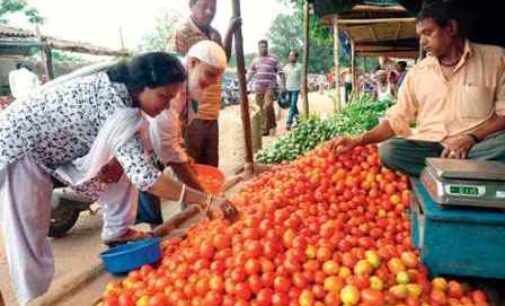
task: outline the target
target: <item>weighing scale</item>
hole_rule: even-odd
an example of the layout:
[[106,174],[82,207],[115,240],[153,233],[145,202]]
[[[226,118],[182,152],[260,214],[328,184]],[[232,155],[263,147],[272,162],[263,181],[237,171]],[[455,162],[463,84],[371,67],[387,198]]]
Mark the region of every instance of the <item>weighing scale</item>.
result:
[[464,160],[456,159],[428,158],[426,159],[427,166],[423,171],[421,175],[421,181],[433,200],[442,206],[469,206],[485,208],[492,208],[505,209],[505,164],[500,162],[492,161]]

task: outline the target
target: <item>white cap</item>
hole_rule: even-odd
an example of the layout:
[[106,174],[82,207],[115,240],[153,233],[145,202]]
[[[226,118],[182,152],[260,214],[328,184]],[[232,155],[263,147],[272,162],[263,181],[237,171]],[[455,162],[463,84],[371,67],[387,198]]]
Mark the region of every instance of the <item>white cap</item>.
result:
[[190,48],[187,54],[187,58],[195,58],[212,66],[219,69],[226,69],[227,65],[227,58],[225,52],[222,47],[218,44],[212,41],[208,40],[204,40],[197,43]]

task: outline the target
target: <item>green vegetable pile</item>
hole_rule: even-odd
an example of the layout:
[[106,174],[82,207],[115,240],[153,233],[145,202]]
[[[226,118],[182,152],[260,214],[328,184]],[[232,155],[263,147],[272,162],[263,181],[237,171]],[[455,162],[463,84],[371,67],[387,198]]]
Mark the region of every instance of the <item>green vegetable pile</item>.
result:
[[353,101],[343,110],[334,114],[328,119],[324,120],[313,114],[307,118],[302,118],[300,122],[295,129],[276,140],[269,148],[259,151],[255,157],[258,162],[270,164],[293,160],[316,147],[320,143],[331,139],[337,136],[354,135],[364,132],[376,126],[386,110],[392,103],[388,101],[376,101],[367,96],[363,96]]

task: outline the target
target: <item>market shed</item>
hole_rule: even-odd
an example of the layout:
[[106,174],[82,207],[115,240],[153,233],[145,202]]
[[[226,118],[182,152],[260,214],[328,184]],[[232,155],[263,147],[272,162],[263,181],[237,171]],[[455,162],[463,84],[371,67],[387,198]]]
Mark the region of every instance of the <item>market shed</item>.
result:
[[52,49],[57,50],[81,53],[93,55],[121,57],[128,56],[128,52],[124,50],[113,50],[83,42],[78,42],[66,40],[44,35],[39,32],[34,32],[18,28],[0,25],[0,57],[25,56],[32,54],[34,49],[41,49],[42,60],[46,74],[51,78],[54,76],[52,64]]
[[[355,82],[355,55],[406,58],[418,58],[422,55],[415,29],[415,16],[424,4],[441,0],[308,0],[312,5],[314,14],[320,17],[326,25],[333,27],[334,37],[334,53],[338,54],[341,47],[338,33],[345,33],[349,40],[353,75],[353,86]],[[457,18],[460,22],[460,26],[470,40],[474,42],[505,46],[505,27],[498,26],[504,6],[503,1],[495,0],[483,0],[479,1],[465,0],[449,0],[453,5]],[[340,75],[339,69],[338,56],[335,56],[336,76]]]
[[386,56],[416,58],[419,53],[419,45],[415,29],[415,19],[407,9],[397,3],[390,3],[390,6],[368,4],[364,5],[357,5],[346,11],[339,13],[333,13],[323,16],[323,22],[334,27],[346,34],[356,55],[371,56]]

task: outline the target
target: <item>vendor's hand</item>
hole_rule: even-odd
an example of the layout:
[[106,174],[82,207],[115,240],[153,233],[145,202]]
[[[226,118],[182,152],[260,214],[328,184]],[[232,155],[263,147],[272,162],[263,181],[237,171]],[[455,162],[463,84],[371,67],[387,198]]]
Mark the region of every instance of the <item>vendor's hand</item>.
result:
[[99,174],[100,180],[107,184],[116,183],[117,183],[123,174],[123,168],[115,158],[114,159],[103,167],[102,168]]
[[326,146],[337,155],[340,155],[348,152],[357,146],[361,145],[362,141],[362,137],[358,136],[359,137],[338,137],[333,139],[329,141],[324,144]]
[[232,220],[238,215],[238,211],[233,204],[226,199],[227,198],[216,197],[212,199],[212,203],[211,201],[210,206],[208,209],[207,213],[210,218],[220,217],[225,219]]
[[466,159],[470,150],[475,144],[475,142],[471,136],[467,135],[458,136],[450,137],[443,141],[442,144],[445,147],[441,155],[442,159],[443,158]]

